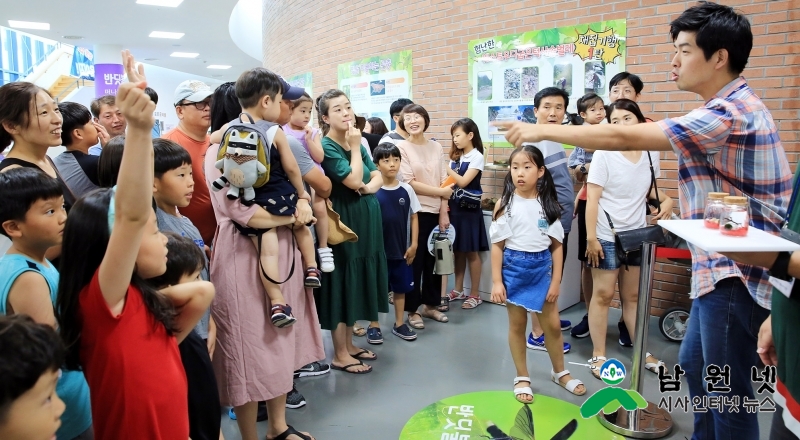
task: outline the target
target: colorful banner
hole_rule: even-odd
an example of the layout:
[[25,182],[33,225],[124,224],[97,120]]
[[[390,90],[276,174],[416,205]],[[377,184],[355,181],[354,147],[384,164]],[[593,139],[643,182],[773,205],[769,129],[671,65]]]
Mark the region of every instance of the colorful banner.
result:
[[353,108],[358,115],[366,117],[380,117],[389,128],[394,130],[394,122],[391,118],[389,111],[391,103],[400,98],[412,98],[412,50],[405,50],[400,52],[370,57],[357,61],[338,65],[338,87],[347,94],[351,101]]
[[561,400],[537,394],[533,403],[529,405],[522,404],[515,399],[511,390],[476,392],[449,397],[424,408],[413,416],[405,425],[400,435],[400,440],[410,440],[451,439],[456,440],[479,439],[515,439],[524,440],[545,439],[576,440],[581,439],[604,440],[625,440],[622,436],[615,434],[603,427],[596,418],[585,419],[580,414],[579,407]]
[[75,46],[74,49],[73,58],[71,68],[70,75],[76,77],[91,80],[95,80],[94,63],[94,55],[92,50],[86,48]]
[[116,95],[119,85],[122,83],[125,76],[123,65],[119,64],[94,64],[95,84],[95,94],[97,98],[107,95]]
[[608,103],[608,80],[616,74],[625,70],[626,38],[626,21],[621,19],[473,40],[468,45],[468,76],[470,83],[469,114],[496,147],[510,147],[501,132],[488,124],[492,121],[516,120],[534,122],[534,97],[539,90],[552,86],[564,89],[570,96],[569,112],[576,113],[576,100],[588,92],[598,93]]

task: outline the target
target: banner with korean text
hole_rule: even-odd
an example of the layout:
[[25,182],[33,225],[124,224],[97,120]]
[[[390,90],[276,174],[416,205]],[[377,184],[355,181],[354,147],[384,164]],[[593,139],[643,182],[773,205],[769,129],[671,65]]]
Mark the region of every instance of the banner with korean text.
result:
[[539,90],[553,86],[564,89],[570,97],[569,113],[576,113],[575,101],[586,93],[593,92],[601,96],[608,103],[608,80],[616,74],[625,70],[626,40],[626,21],[621,19],[513,34],[470,41],[468,47],[468,77],[470,82],[469,113],[494,146],[510,147],[499,130],[488,125],[490,121],[516,120],[534,122],[534,97]]

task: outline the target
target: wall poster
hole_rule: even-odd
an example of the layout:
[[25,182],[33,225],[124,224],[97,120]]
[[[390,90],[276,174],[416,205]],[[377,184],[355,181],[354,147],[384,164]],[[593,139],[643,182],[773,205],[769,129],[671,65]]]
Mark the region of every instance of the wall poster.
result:
[[389,113],[390,104],[400,98],[412,99],[412,50],[405,50],[399,52],[369,57],[361,60],[338,65],[338,86],[349,98],[356,114],[366,117],[380,117],[389,129],[394,129],[394,123]]
[[576,113],[576,100],[588,92],[598,93],[608,103],[608,80],[616,74],[625,70],[626,38],[626,21],[621,19],[513,34],[470,41],[468,47],[468,76],[470,83],[469,114],[496,147],[510,147],[499,130],[488,123],[497,120],[519,120],[534,123],[534,97],[539,90],[552,86],[563,88],[570,96],[569,112]]

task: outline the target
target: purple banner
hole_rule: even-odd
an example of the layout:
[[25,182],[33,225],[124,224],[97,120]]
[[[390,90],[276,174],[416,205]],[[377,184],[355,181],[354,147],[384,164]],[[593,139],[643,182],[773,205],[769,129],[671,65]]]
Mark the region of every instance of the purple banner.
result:
[[122,64],[94,64],[95,80],[95,94],[97,98],[107,95],[116,95],[119,86],[122,82],[124,77],[124,69]]

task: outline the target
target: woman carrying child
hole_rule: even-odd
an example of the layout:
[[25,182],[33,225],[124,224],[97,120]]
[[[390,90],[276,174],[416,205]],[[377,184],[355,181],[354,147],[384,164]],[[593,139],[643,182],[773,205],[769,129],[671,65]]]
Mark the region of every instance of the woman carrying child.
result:
[[[480,201],[482,193],[481,180],[484,165],[483,146],[479,130],[475,122],[467,117],[455,122],[450,129],[453,143],[449,152],[450,162],[446,172],[455,183],[454,190],[456,197],[449,200],[449,215],[451,222],[457,233],[453,247],[455,259],[455,287],[448,295],[448,302],[463,300],[462,309],[473,309],[482,303],[478,292],[481,274],[481,261],[478,252],[489,251],[489,246]],[[465,273],[468,263],[471,279],[471,295],[463,294]],[[459,191],[468,191],[477,195],[477,201],[467,201],[457,198]]]
[[514,380],[514,396],[520,403],[531,404],[534,399],[527,367],[525,338],[528,311],[541,314],[540,322],[544,331],[546,348],[552,364],[551,380],[575,395],[584,395],[587,389],[579,379],[572,379],[564,364],[563,341],[557,304],[563,267],[562,246],[564,231],[559,219],[561,211],[552,177],[545,165],[543,155],[537,147],[527,145],[516,149],[510,156],[510,170],[505,179],[503,193],[496,205],[490,230],[492,245],[492,302],[506,303],[509,320],[509,344],[517,375]]

